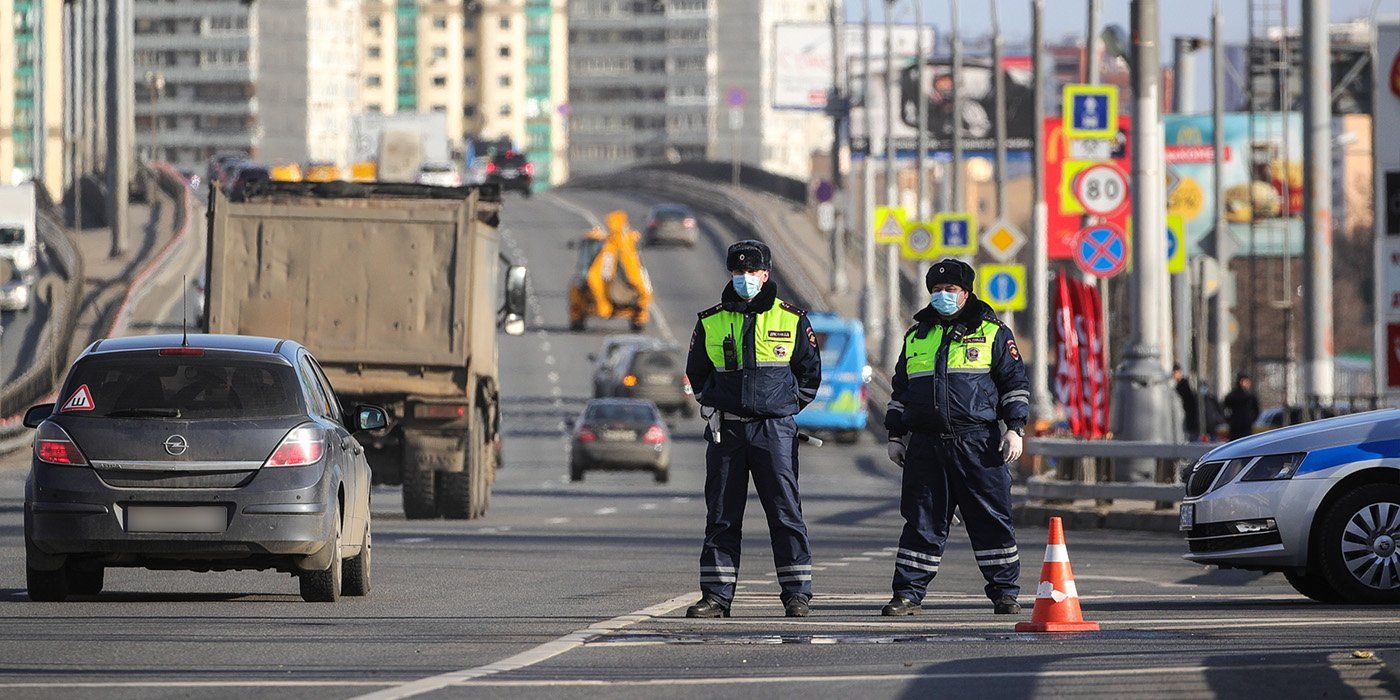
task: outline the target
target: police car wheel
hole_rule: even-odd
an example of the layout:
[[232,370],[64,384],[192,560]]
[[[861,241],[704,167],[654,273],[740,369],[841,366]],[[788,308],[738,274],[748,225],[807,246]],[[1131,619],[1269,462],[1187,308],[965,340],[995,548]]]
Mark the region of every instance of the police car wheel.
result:
[[1319,572],[1311,568],[1284,571],[1284,575],[1290,585],[1300,594],[1315,601],[1323,603],[1336,603],[1343,602],[1343,599]]
[[1366,603],[1400,603],[1400,542],[1400,484],[1364,484],[1345,494],[1330,507],[1321,521],[1322,528],[1319,540],[1322,570],[1328,582],[1344,601]]

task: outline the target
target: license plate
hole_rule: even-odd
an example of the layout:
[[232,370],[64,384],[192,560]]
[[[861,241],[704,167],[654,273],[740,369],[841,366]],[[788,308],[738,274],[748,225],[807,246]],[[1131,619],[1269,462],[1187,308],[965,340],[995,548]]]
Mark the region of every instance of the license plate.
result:
[[611,441],[636,441],[636,432],[628,430],[605,430],[603,433],[603,439]]
[[1182,504],[1180,510],[1179,529],[1183,531],[1191,529],[1194,525],[1194,504]]
[[647,383],[652,384],[666,384],[671,382],[671,376],[663,373],[661,374],[650,374],[646,376]]
[[518,176],[518,170],[514,169],[503,169],[502,172],[502,177],[508,178],[512,178]]
[[126,528],[128,532],[163,533],[221,533],[227,528],[228,510],[222,506],[129,506],[126,510]]

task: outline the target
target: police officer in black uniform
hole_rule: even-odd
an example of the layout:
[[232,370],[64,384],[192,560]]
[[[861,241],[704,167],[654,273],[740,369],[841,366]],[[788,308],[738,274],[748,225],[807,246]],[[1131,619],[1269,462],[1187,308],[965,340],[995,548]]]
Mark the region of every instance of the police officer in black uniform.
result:
[[1012,520],[1009,463],[1019,458],[1029,410],[1029,383],[1012,333],[972,291],[974,272],[968,264],[948,258],[930,267],[926,280],[932,303],[915,314],[916,323],[907,330],[892,382],[893,390],[885,421],[889,436],[889,458],[903,467],[901,510],[906,522],[897,550],[892,599],[881,611],[888,616],[918,614],[928,585],[939,570],[954,510],[960,507],[978,564],[987,583],[984,590],[999,614],[1019,614],[1018,593],[1019,557]]
[[706,532],[700,558],[701,600],[687,609],[687,618],[728,617],[739,570],[741,530],[750,473],[767,517],[782,601],[788,617],[807,617],[811,595],[811,555],[798,492],[797,429],[793,416],[816,397],[821,377],[819,346],[804,311],[778,299],[776,285],[770,280],[771,254],[765,243],[747,239],[729,247],[726,262],[733,279],[723,290],[721,303],[701,312],[693,333],[686,370],[708,421],[705,494],[707,506]]

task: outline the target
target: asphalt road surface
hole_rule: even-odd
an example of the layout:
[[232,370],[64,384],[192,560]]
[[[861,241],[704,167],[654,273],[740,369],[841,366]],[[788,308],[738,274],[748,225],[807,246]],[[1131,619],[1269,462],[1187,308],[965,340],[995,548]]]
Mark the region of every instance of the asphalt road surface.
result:
[[[801,450],[801,486],[815,554],[813,618],[783,619],[761,509],[751,498],[745,563],[733,620],[687,621],[682,608],[694,600],[703,516],[703,448],[698,421],[679,424],[670,485],[658,485],[645,473],[589,473],[584,483],[568,483],[564,421],[586,401],[590,385],[587,356],[617,326],[568,333],[565,290],[574,255],[565,246],[593,217],[621,205],[640,218],[648,202],[594,193],[567,192],[509,199],[503,225],[509,253],[532,266],[531,330],[524,337],[503,339],[501,359],[506,394],[504,460],[488,517],[471,522],[403,521],[393,489],[375,493],[376,588],[370,597],[331,604],[303,604],[290,577],[273,573],[203,574],[114,570],[103,595],[54,605],[25,601],[21,514],[25,459],[11,456],[0,464],[0,618],[0,695],[7,697],[245,697],[249,695],[495,697],[862,697],[1132,695],[1265,697],[1394,696],[1400,692],[1400,616],[1395,608],[1318,605],[1295,595],[1279,576],[1205,570],[1181,561],[1182,541],[1166,535],[1071,530],[1068,545],[1087,617],[1102,623],[1102,632],[1075,636],[1016,635],[1011,618],[992,615],[964,533],[956,529],[924,616],[889,620],[877,616],[887,597],[899,527],[897,474],[868,436],[860,445]],[[643,252],[661,300],[653,332],[685,342],[696,311],[713,304],[726,280],[720,253],[734,235],[703,215],[704,235],[696,248]],[[1022,529],[1024,603],[1033,600],[1045,530]]]

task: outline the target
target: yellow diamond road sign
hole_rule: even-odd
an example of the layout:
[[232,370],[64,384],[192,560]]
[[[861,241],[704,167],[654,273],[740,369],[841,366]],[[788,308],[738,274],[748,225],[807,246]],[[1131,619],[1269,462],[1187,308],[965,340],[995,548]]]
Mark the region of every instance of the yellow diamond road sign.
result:
[[936,229],[933,222],[912,222],[907,226],[905,235],[901,243],[902,258],[912,260],[931,260],[939,257],[940,251],[935,234]]
[[1007,262],[1013,259],[1026,242],[1025,236],[1014,226],[1004,220],[998,220],[989,227],[986,233],[982,237],[981,245],[992,257],[1001,262]]
[[900,244],[904,241],[907,226],[905,210],[901,207],[880,206],[875,208],[873,220],[873,235],[876,243]]

